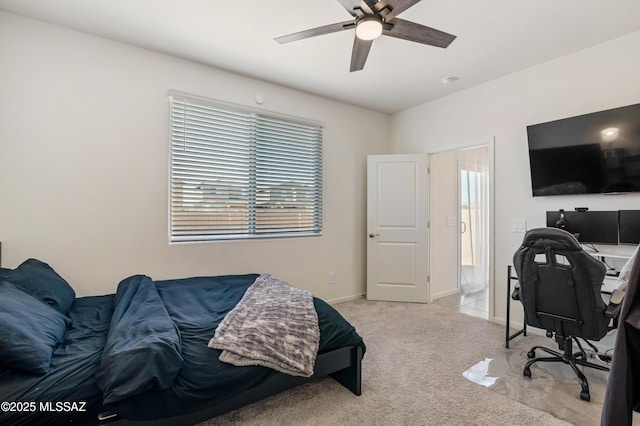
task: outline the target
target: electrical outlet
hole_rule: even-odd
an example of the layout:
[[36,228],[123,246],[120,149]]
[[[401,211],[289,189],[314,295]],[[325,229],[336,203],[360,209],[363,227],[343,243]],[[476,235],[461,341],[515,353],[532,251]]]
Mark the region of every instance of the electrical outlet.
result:
[[332,272],[331,271],[328,275],[328,281],[329,285],[334,285],[335,283],[335,274]]

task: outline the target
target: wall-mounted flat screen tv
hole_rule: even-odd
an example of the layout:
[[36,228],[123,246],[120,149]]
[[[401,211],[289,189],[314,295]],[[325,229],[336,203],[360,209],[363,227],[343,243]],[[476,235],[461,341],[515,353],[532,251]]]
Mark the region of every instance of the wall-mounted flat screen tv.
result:
[[640,103],[628,106],[527,126],[530,167],[533,196],[544,196],[574,194],[617,193],[636,192],[640,191]]

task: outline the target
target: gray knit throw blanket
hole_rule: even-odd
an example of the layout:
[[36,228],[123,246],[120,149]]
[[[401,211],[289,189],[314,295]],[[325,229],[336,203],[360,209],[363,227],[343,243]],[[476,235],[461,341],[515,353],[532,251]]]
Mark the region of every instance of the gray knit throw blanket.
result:
[[287,283],[264,273],[250,286],[241,300],[225,317],[216,330],[213,338],[208,342],[208,347],[223,350],[219,360],[238,366],[258,365],[265,366],[290,375],[308,377],[312,376],[319,345],[320,335],[318,320],[311,293],[305,290],[293,287]]

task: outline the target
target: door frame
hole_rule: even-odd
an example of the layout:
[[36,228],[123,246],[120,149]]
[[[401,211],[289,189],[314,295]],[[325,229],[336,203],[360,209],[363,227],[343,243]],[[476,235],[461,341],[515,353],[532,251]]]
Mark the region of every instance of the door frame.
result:
[[[488,146],[489,184],[489,230],[488,234],[489,252],[489,279],[488,288],[489,308],[488,317],[490,321],[495,322],[495,138],[491,136],[470,143],[451,146],[428,152],[428,155],[446,152],[472,148],[485,145]],[[433,232],[429,232],[427,237],[429,253],[437,253],[436,249],[438,242],[433,239]],[[430,178],[428,188],[429,206],[432,206],[432,202],[434,179]],[[460,239],[457,237],[457,256],[456,263],[459,268],[460,260]],[[460,233],[460,213],[458,208],[456,213],[458,218],[456,226],[458,237]],[[433,303],[430,292],[429,299],[429,303]],[[460,197],[458,192],[458,204]],[[459,181],[457,185],[459,192]],[[459,284],[459,275],[458,277],[458,286]]]

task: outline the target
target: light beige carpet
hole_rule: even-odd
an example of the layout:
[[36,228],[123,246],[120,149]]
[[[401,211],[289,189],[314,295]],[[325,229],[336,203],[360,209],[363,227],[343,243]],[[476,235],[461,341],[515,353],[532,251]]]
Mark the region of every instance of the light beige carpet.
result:
[[208,426],[223,425],[458,425],[567,425],[564,421],[465,379],[463,374],[468,368],[503,347],[504,327],[483,320],[457,313],[436,305],[413,304],[356,300],[336,305],[337,309],[354,325],[367,344],[367,351],[363,361],[362,395],[358,398],[332,379],[320,380],[298,387],[203,423]]

